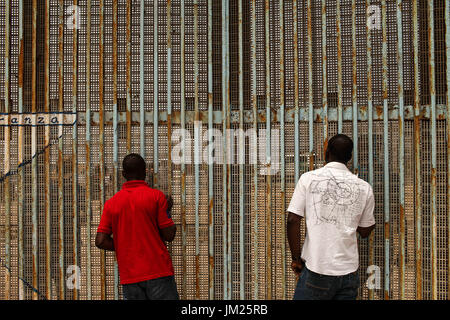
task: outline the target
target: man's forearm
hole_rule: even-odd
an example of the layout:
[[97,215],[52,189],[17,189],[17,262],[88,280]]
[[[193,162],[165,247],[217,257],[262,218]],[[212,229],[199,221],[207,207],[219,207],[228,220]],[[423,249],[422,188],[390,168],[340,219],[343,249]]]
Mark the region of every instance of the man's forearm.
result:
[[301,251],[300,228],[301,222],[301,218],[293,213],[289,213],[287,225],[287,233],[290,250],[293,258],[293,260],[300,260]]

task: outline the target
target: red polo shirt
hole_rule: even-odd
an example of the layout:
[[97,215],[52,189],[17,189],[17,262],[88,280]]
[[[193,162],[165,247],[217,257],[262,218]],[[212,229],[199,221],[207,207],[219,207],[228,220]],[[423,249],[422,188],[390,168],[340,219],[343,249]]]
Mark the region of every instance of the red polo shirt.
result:
[[159,230],[170,226],[174,224],[167,211],[167,201],[165,195],[160,191],[149,187],[145,181],[139,180],[125,182],[121,190],[105,203],[100,223],[97,232],[109,234],[113,234],[113,238],[120,276],[120,284],[129,284],[172,275],[174,274],[171,258],[165,245],[159,234]]

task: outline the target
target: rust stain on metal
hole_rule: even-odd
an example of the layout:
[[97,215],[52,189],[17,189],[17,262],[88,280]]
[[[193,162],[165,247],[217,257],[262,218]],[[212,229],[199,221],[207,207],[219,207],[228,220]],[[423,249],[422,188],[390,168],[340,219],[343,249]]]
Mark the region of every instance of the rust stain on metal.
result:
[[383,106],[376,106],[375,109],[377,115],[379,119],[382,119],[383,117]]

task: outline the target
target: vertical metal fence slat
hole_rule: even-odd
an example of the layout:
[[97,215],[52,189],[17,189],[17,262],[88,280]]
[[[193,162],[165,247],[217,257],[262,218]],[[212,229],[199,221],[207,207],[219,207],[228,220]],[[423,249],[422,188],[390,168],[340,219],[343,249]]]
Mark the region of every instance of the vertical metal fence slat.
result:
[[87,242],[86,251],[87,256],[86,259],[87,263],[86,274],[86,281],[87,299],[92,300],[92,274],[91,267],[92,269],[91,250],[91,220],[92,216],[91,195],[91,180],[90,176],[91,172],[91,163],[90,165],[91,157],[91,27],[92,25],[91,0],[87,0],[86,48],[86,85],[85,89],[86,93],[86,138],[85,147],[86,157],[85,162],[86,200],[86,227],[87,231],[86,244]]
[[[167,3],[167,131],[168,153],[168,172],[167,176],[168,186],[168,195],[172,195],[173,174],[172,173],[172,159],[171,155],[172,149],[172,143],[171,139],[172,135],[172,45],[171,6],[172,1],[168,0]],[[173,243],[170,243],[169,246],[171,252]]]
[[[50,126],[45,126],[45,132],[44,143],[45,147],[44,158],[44,164],[45,184],[44,189],[45,233],[45,295],[48,300],[51,299],[52,290],[51,285],[52,274],[51,271],[51,260],[52,256],[51,249],[51,208],[50,185],[50,151],[48,147],[50,144]],[[44,113],[50,113],[50,0],[46,0],[45,9],[45,80],[44,87],[45,85],[44,102]]]
[[420,106],[420,88],[419,77],[420,71],[419,58],[419,31],[418,0],[413,0],[412,5],[413,33],[414,69],[414,152],[415,156],[414,160],[415,168],[415,181],[414,185],[415,193],[414,201],[415,215],[415,243],[416,265],[416,299],[421,300],[423,296],[422,267],[423,256],[422,253],[422,203],[421,168],[421,151],[420,146],[421,132],[420,127],[421,123]]
[[266,117],[266,143],[265,147],[266,153],[266,212],[265,210],[266,218],[266,295],[265,299],[272,300],[272,180],[271,173],[272,169],[271,150],[271,81],[270,77],[271,67],[270,31],[270,0],[265,0],[265,24],[264,28],[265,34],[265,95]]
[[154,188],[159,188],[159,180],[158,175],[159,171],[158,154],[158,118],[159,112],[158,95],[159,91],[158,70],[158,63],[159,59],[158,54],[158,1],[153,1],[153,50],[153,86],[154,90],[153,95],[153,180]]
[[281,191],[280,195],[281,207],[281,219],[282,223],[281,236],[281,285],[281,299],[286,299],[287,292],[286,281],[286,234],[284,228],[286,224],[286,201],[285,168],[285,60],[284,53],[285,49],[284,28],[284,0],[279,0],[279,9],[280,13],[279,17],[280,25],[279,31],[280,33],[280,121],[280,151],[281,165],[280,169],[281,173],[281,186],[280,184]]
[[294,105],[295,109],[294,118],[294,168],[295,182],[296,184],[300,177],[299,166],[300,161],[299,159],[300,155],[299,134],[299,122],[300,118],[299,99],[299,47],[298,40],[299,42],[298,33],[298,0],[293,0],[293,42],[294,64]]
[[209,236],[208,243],[208,286],[209,288],[208,295],[211,300],[215,298],[215,289],[214,285],[215,271],[214,233],[214,167],[212,159],[213,123],[213,56],[212,39],[213,17],[212,0],[208,0],[208,148],[208,216],[208,232]]
[[[447,114],[446,120],[447,148],[447,211],[447,260],[450,261],[450,52],[450,2],[446,0],[445,9],[445,17],[446,35],[445,39],[446,59],[446,78],[447,82],[446,101],[447,106],[446,110]],[[447,262],[447,289],[450,288],[450,262]],[[448,289],[447,299],[450,299],[450,290]]]
[[[78,128],[77,121],[75,121],[72,131],[72,244],[73,248],[72,259],[73,266],[78,266],[78,193],[77,189],[78,185],[78,163],[77,159],[78,151]],[[73,34],[72,63],[73,68],[72,75],[72,111],[75,115],[77,112],[77,106],[78,100],[77,96],[78,92],[78,31],[76,26],[78,22],[77,20],[77,15],[73,15],[73,24],[74,26],[72,30]],[[78,300],[78,288],[77,290],[78,283],[75,283],[73,290],[73,299]],[[73,0],[73,4],[75,8],[78,6],[78,0]]]
[[[258,251],[258,203],[258,165],[256,161],[253,165],[253,180],[252,189],[254,206],[253,213],[254,224],[252,229],[253,251],[254,255],[253,266],[254,286],[253,299],[258,299],[259,281],[259,274],[258,270],[259,266]],[[258,111],[257,99],[256,70],[256,0],[252,0],[251,3],[251,54],[251,98],[253,121],[253,130],[258,133],[257,115]]]
[[[105,101],[104,97],[105,89],[104,83],[105,71],[105,52],[104,48],[105,42],[105,7],[104,0],[99,0],[99,73],[99,151],[100,157],[99,161],[100,173],[99,177],[100,199],[100,216],[105,202],[105,164],[104,143],[105,139],[104,134],[105,128],[104,113],[104,107]],[[101,289],[101,299],[106,300],[106,254],[105,250],[101,250],[100,257],[100,267],[101,277],[100,281]]]
[[434,22],[434,1],[427,1],[428,21],[428,36],[429,84],[430,100],[431,112],[430,116],[431,120],[431,227],[431,296],[434,301],[438,298],[438,287],[437,252],[437,144],[436,121],[436,99],[435,48],[435,37],[434,33],[435,29]]
[[321,7],[321,26],[322,48],[322,105],[323,111],[322,119],[323,125],[323,152],[325,153],[327,148],[328,140],[328,87],[327,58],[327,32],[326,15],[327,9],[326,0],[322,0]]
[[239,196],[239,256],[240,294],[239,296],[241,300],[245,300],[245,278],[244,257],[245,259],[244,250],[244,222],[245,184],[244,168],[245,156],[244,129],[244,100],[243,62],[243,23],[242,0],[238,0],[238,40],[239,54],[238,58],[239,62],[238,80],[239,94]]
[[[18,131],[18,234],[18,275],[20,279],[24,279],[24,249],[23,226],[24,222],[23,220],[24,210],[23,206],[24,194],[24,177],[22,164],[24,159],[23,160],[24,147],[23,126],[19,126]],[[23,37],[24,29],[24,7],[23,0],[19,0],[19,53],[18,62],[19,66],[18,75],[18,112],[23,113],[24,95],[24,41]],[[25,299],[24,282],[19,280],[19,299],[21,300]]]
[[131,86],[132,68],[131,64],[132,46],[132,36],[131,32],[132,26],[132,4],[131,0],[127,0],[126,9],[126,150],[127,154],[131,153],[131,126],[132,116],[131,109],[132,103]]
[[[32,210],[31,214],[32,218],[32,284],[34,288],[38,288],[38,280],[37,276],[38,272],[38,229],[38,217],[37,180],[37,160],[36,156],[37,144],[37,133],[36,126],[32,126],[31,131],[31,150],[32,160],[31,181],[32,179],[31,194]],[[37,72],[36,68],[37,46],[37,0],[32,0],[32,57],[31,92],[32,96],[31,101],[31,109],[34,118],[37,110],[36,91],[36,78]],[[32,294],[32,300],[38,300],[38,294],[34,290]]]
[[351,17],[352,25],[352,107],[353,115],[352,113],[353,137],[353,143],[354,147],[353,152],[353,172],[358,175],[358,151],[358,116],[357,85],[357,59],[356,28],[356,0],[352,0],[352,13]]
[[311,0],[307,0],[307,39],[308,79],[308,121],[309,143],[309,150],[308,148],[309,156],[309,170],[314,170],[314,122],[313,89],[313,60],[312,43],[313,39],[312,30],[312,4]]
[[384,297],[386,300],[390,299],[390,221],[390,214],[389,173],[389,130],[388,95],[388,54],[387,50],[388,45],[387,40],[387,15],[386,0],[381,1],[382,35],[382,87],[383,109],[383,136],[384,158],[384,188],[383,186],[384,194],[383,200],[384,206],[384,286]]
[[400,239],[400,278],[399,283],[400,299],[405,299],[405,270],[406,266],[405,264],[406,260],[405,251],[406,241],[405,226],[406,222],[405,217],[405,186],[404,163],[404,95],[403,72],[403,34],[402,11],[403,0],[397,0],[396,6],[397,28],[397,53],[398,75],[398,93],[399,115],[398,119],[399,131],[399,152],[398,156],[399,168],[399,217]]
[[186,250],[187,240],[186,215],[186,139],[186,102],[185,98],[186,98],[185,92],[186,88],[185,61],[186,60],[185,53],[185,0],[181,0],[181,51],[181,98],[181,127],[183,146],[181,169],[181,222],[182,244],[182,264],[183,276],[182,280],[183,288],[183,298],[187,299],[187,254]]
[[[64,172],[63,157],[63,127],[59,125],[58,142],[58,233],[59,239],[58,243],[59,247],[58,250],[59,272],[59,300],[65,300],[64,263],[64,253],[65,249],[64,236],[64,197],[63,182],[64,184],[63,176]],[[64,21],[64,0],[59,0],[59,36],[58,41],[59,49],[58,74],[59,72],[58,87],[58,110],[61,114],[64,110]]]
[[[5,156],[4,161],[4,178],[5,176],[4,185],[5,211],[5,262],[7,270],[5,272],[5,289],[4,296],[5,300],[11,299],[11,204],[10,181],[9,175],[11,163],[10,157]],[[11,66],[10,62],[11,56],[10,48],[11,38],[11,21],[10,17],[11,11],[11,6],[9,1],[5,1],[5,43],[4,66],[5,74],[4,72],[5,108],[5,113],[9,114],[11,111],[11,77]],[[4,126],[4,154],[9,156],[11,149],[10,151],[11,144],[10,137],[11,128],[8,126]]]
[[140,18],[139,31],[140,35],[139,54],[139,87],[140,109],[140,122],[139,120],[140,128],[140,152],[141,156],[145,159],[146,154],[145,149],[145,95],[145,58],[145,25],[144,21],[145,13],[145,0],[140,0]]
[[[368,177],[369,175],[368,181],[372,188],[374,187],[374,168],[373,145],[373,88],[372,90],[373,80],[372,52],[371,29],[369,25],[370,24],[366,24],[367,40],[366,47],[367,45],[367,80],[368,102],[368,110],[367,108],[368,116],[368,160],[369,166],[368,170],[369,172]],[[374,265],[374,253],[375,249],[374,245],[375,235],[376,230],[370,234],[368,244],[368,262],[369,266]],[[369,287],[369,292],[368,296],[370,300],[374,300],[374,289]],[[369,17],[370,0],[366,0],[366,6],[367,20]]]
[[336,9],[337,43],[337,95],[338,117],[338,134],[342,133],[343,125],[343,98],[342,100],[343,92],[343,88],[342,77],[343,79],[342,70],[342,50],[341,17],[341,10],[340,6],[341,4],[341,0],[336,0]]
[[[113,74],[113,140],[113,192],[115,194],[118,190],[118,172],[119,168],[118,159],[118,137],[119,133],[118,122],[118,53],[118,0],[113,0],[113,4],[112,8],[113,12],[112,21],[112,37],[113,45],[112,43],[113,50],[112,54],[113,68],[112,70]],[[113,287],[114,297],[117,301],[118,297],[118,269],[116,257],[114,254],[114,267],[113,265],[114,273],[114,283]]]
[[200,199],[199,176],[199,168],[201,152],[200,151],[200,136],[202,133],[202,127],[199,116],[199,72],[198,49],[198,0],[194,0],[193,6],[194,18],[194,45],[193,49],[194,53],[194,110],[195,114],[194,131],[194,169],[195,191],[195,295],[196,299],[200,299],[200,255],[199,222],[199,203]]
[[231,168],[229,164],[229,143],[230,143],[227,129],[230,129],[229,112],[229,98],[230,100],[229,91],[230,88],[229,77],[229,12],[228,1],[222,0],[222,84],[222,105],[223,125],[222,129],[226,132],[225,136],[225,140],[223,144],[223,201],[223,246],[224,282],[223,286],[224,292],[224,300],[228,300],[231,299],[231,276],[229,268],[229,261],[231,257],[229,255],[229,246],[228,227],[231,216],[229,212],[228,199],[231,195],[231,186],[229,186],[229,178]]

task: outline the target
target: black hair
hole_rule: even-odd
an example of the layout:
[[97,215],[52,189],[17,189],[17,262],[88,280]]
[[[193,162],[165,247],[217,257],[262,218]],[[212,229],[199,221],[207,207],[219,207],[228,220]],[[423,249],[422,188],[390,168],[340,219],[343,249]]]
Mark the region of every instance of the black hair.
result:
[[346,164],[352,157],[353,145],[353,141],[347,136],[343,134],[338,134],[329,139],[326,154],[326,158],[327,162],[336,161]]
[[146,172],[146,165],[145,161],[140,155],[135,153],[131,153],[126,156],[125,157],[122,164],[124,177],[128,180],[145,180]]

